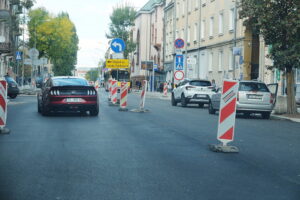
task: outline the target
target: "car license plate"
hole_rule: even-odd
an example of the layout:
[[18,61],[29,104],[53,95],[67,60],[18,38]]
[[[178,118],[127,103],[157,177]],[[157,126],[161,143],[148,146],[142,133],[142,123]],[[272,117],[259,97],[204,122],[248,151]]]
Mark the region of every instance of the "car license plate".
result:
[[66,102],[69,103],[75,103],[82,102],[82,99],[80,98],[66,98]]
[[260,99],[258,100],[262,99],[262,96],[260,95],[248,95],[248,98],[251,99]]
[[198,94],[197,97],[200,98],[206,98],[206,95],[200,94]]

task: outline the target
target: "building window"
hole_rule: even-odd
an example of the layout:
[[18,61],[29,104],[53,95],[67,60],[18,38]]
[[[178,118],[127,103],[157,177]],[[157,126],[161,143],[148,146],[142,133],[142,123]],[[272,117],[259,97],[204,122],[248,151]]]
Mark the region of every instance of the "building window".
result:
[[206,0],[201,0],[202,7],[203,6],[207,5],[206,4]]
[[183,1],[181,8],[182,6],[182,15],[184,18],[185,12],[185,1]]
[[229,31],[233,31],[234,27],[234,8],[233,8],[229,10]]
[[193,0],[187,0],[188,6],[188,12],[191,13],[192,9],[192,1],[195,1]]
[[222,35],[224,30],[223,25],[223,20],[224,16],[223,18],[223,13],[220,13],[219,16],[219,35]]
[[232,48],[230,48],[229,53],[228,60],[229,58],[229,70],[233,70],[233,52]]
[[219,51],[218,60],[218,71],[222,71],[223,67],[223,51]]
[[201,23],[201,39],[203,40],[205,37],[205,20],[202,20]]
[[214,17],[210,17],[210,23],[209,36],[212,37],[213,37],[214,21]]
[[194,25],[194,42],[196,42],[198,38],[198,25],[196,22]]
[[209,63],[208,67],[209,71],[212,71],[213,67],[213,52],[210,52],[209,57]]
[[187,34],[187,43],[190,43],[190,36],[191,32],[190,29],[192,28],[188,27]]
[[199,5],[199,0],[195,0],[195,9],[198,9]]

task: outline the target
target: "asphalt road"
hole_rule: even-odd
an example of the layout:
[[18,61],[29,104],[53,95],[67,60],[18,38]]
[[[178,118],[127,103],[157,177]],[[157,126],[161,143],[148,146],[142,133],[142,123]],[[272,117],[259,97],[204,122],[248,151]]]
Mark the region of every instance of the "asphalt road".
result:
[[[157,99],[147,99],[145,104],[150,113],[119,112],[118,108],[108,106],[106,94],[101,92],[100,116],[96,117],[73,115],[58,115],[43,117],[37,113],[36,97],[18,97],[10,102],[7,127],[11,129],[11,135],[0,135],[0,200],[7,200],[111,200],[157,199],[188,200],[261,200],[300,200],[300,124],[287,121],[273,120],[264,120],[254,117],[246,119],[238,117],[236,123],[236,131],[235,140],[232,144],[240,148],[240,154],[227,154],[211,152],[208,148],[209,144],[216,143],[218,115],[208,115],[207,110],[195,107],[183,108],[179,106],[173,108],[168,101]],[[137,108],[139,101],[137,95],[131,94],[129,98],[129,109]]]

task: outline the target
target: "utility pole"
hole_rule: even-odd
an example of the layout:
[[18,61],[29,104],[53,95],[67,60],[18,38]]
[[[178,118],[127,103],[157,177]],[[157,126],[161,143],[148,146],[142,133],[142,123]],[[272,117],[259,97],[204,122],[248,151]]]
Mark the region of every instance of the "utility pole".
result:
[[188,72],[187,67],[187,48],[188,44],[187,46],[188,30],[188,23],[189,25],[188,20],[188,4],[189,0],[186,0],[185,11],[185,18],[186,16],[185,20],[186,18],[185,25],[185,37],[184,39],[186,44],[185,47],[185,52],[184,65],[184,69],[185,77],[187,77],[187,70]]
[[22,35],[23,41],[22,56],[22,81],[21,85],[23,89],[24,84],[24,80],[25,64],[24,65],[25,59],[25,28],[26,20],[25,16],[26,18],[25,14],[26,16],[25,10],[26,12],[25,7],[24,5],[23,10],[23,30]]

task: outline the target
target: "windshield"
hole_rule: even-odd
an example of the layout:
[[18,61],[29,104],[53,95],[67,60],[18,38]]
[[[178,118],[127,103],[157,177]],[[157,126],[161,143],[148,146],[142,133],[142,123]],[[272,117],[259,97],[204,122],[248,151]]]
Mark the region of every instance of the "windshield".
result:
[[119,81],[123,81],[128,82],[130,77],[129,76],[129,72],[127,71],[119,70],[115,70],[111,72],[111,74],[112,78],[117,80]]
[[57,78],[53,79],[53,86],[87,86],[89,85],[87,81],[83,79],[75,78]]
[[262,83],[248,82],[242,82],[244,83],[240,83],[239,87],[239,91],[250,91],[265,92],[269,92],[269,90],[266,85]]

